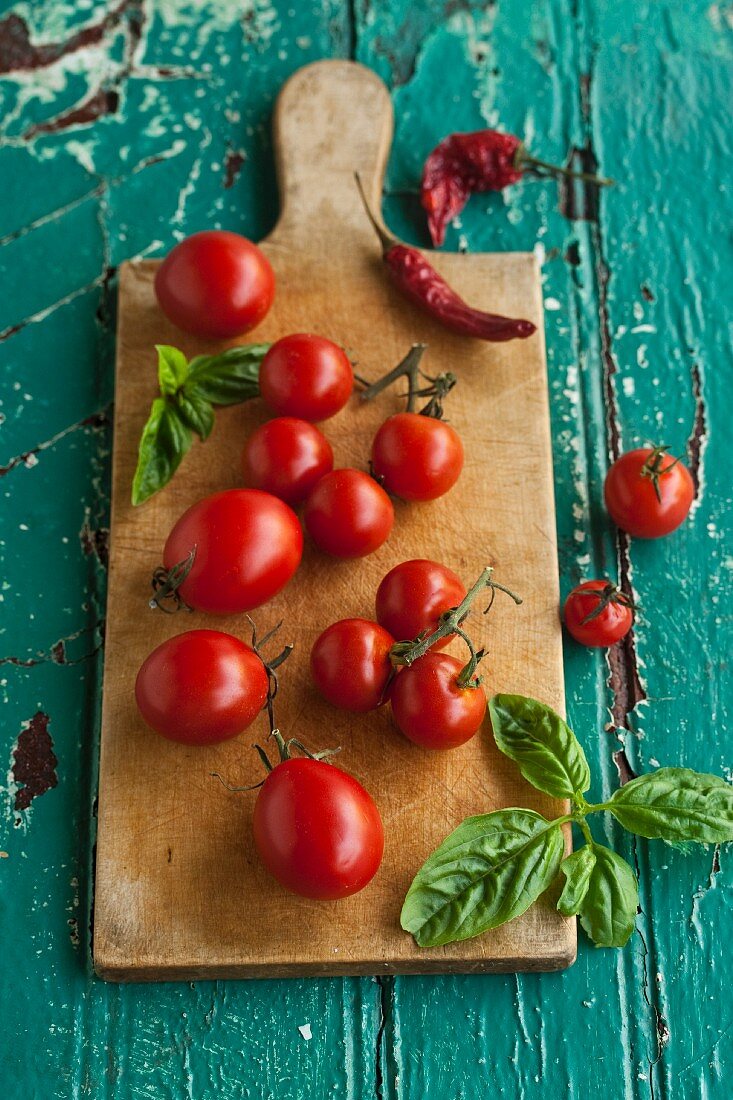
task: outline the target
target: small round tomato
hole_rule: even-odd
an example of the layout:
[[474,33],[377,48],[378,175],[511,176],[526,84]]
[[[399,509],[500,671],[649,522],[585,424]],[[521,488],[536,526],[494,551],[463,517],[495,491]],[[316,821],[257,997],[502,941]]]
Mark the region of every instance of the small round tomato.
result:
[[268,689],[268,677],[264,664],[254,650],[232,635],[214,630],[193,630],[168,639],[151,652],[142,665],[136,678],[135,695],[139,710],[146,723],[165,738],[190,745],[207,745],[233,738],[250,726],[265,705]]
[[281,417],[270,420],[256,429],[246,442],[243,453],[243,474],[246,485],[269,492],[293,506],[302,503],[319,480],[333,468],[333,451],[329,442],[319,429],[305,420],[289,417]]
[[303,535],[296,516],[284,502],[268,493],[252,489],[222,491],[207,497],[193,505],[180,517],[167,538],[163,554],[164,566],[167,571],[193,557],[189,571],[178,587],[178,595],[192,608],[210,613],[227,614],[246,612],[264,604],[283,588],[297,570],[302,555]]
[[463,468],[464,454],[461,440],[454,428],[443,420],[415,413],[406,412],[393,415],[382,424],[373,440],[371,457],[374,473],[389,493],[408,501],[429,501],[444,495],[457,481]]
[[390,699],[396,723],[403,734],[418,745],[431,749],[447,749],[459,746],[469,740],[480,728],[486,712],[486,695],[482,687],[462,686],[457,679],[465,666],[456,658],[444,653],[429,651],[412,665],[402,670],[394,680],[390,693]]
[[287,889],[296,894],[315,899],[337,899],[351,895],[364,888],[377,872],[383,856],[384,836],[380,814],[372,798],[356,779],[329,763],[307,758],[291,758],[277,765],[268,775],[259,792],[255,806],[253,824],[255,844],[263,862],[272,875]]
[[[376,593],[376,614],[378,622],[383,626],[398,640],[412,640],[423,632],[432,633],[437,629],[440,616],[460,604],[467,594],[466,589],[459,577],[451,570],[440,564],[426,559],[414,559],[397,564],[382,580]],[[455,635],[450,635],[435,643],[432,649],[443,649]]]
[[351,364],[343,349],[328,339],[311,334],[294,334],[282,338],[273,344],[262,361],[259,376],[260,393],[267,404],[280,416],[293,416],[309,421],[321,421],[332,417],[345,406],[353,390],[353,372]]
[[377,623],[361,618],[339,620],[331,625],[316,639],[311,652],[311,670],[314,683],[324,697],[334,706],[354,712],[365,712],[377,708],[386,701],[386,690],[392,671],[389,654],[395,638]]
[[604,580],[590,580],[581,583],[570,592],[564,605],[564,621],[569,633],[577,642],[590,647],[608,647],[623,638],[631,628],[633,605],[626,595],[614,585]]
[[635,537],[652,539],[667,535],[681,525],[688,514],[695,495],[695,487],[689,470],[678,460],[666,454],[666,448],[639,448],[626,453],[614,462],[607,474],[604,487],[605,503],[611,517],[618,527]]
[[228,339],[246,333],[262,321],[272,305],[275,289],[274,275],[270,263],[262,251],[249,240],[235,233],[223,231],[203,231],[186,238],[173,248],[157,269],[154,285],[157,300],[165,315],[180,329],[206,339]]
[[388,495],[372,477],[356,469],[345,468],[332,471],[321,479],[307,498],[304,515],[305,527],[319,549],[338,557],[353,558],[367,555],[383,544],[390,534],[394,520],[394,510]]

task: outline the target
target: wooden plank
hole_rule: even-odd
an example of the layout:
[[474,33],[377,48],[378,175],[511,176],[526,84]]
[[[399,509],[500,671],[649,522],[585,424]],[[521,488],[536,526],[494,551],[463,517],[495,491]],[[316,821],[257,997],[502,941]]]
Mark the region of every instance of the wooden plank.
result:
[[[409,557],[430,556],[446,562],[470,581],[487,562],[526,598],[521,608],[497,603],[488,628],[487,690],[521,691],[563,706],[551,456],[540,292],[533,255],[440,256],[439,269],[467,298],[511,315],[530,315],[539,331],[530,341],[495,345],[453,337],[397,299],[381,268],[376,243],[359,203],[352,172],[359,169],[377,206],[391,131],[391,109],[386,89],[370,71],[350,63],[325,62],[301,71],[285,87],[278,104],[274,129],[284,213],[265,245],[280,284],[275,306],[256,335],[263,340],[306,329],[325,333],[357,354],[360,372],[374,378],[398,360],[415,339],[430,344],[427,368],[456,370],[461,380],[451,400],[451,418],[463,435],[468,459],[460,483],[448,499],[425,506],[398,505],[395,532],[386,546],[361,563],[334,562],[308,547],[297,579],[256,617],[264,629],[283,617],[295,646],[278,702],[280,727],[312,744],[342,744],[343,766],[361,778],[380,804],[388,839],[381,873],[365,891],[337,905],[294,899],[268,878],[249,842],[253,795],[231,795],[210,778],[212,770],[245,782],[256,769],[249,736],[203,751],[162,742],[148,731],[136,713],[132,691],[135,672],[152,645],[193,624],[148,611],[145,594],[166,533],[185,507],[211,491],[238,485],[242,439],[266,414],[258,403],[218,412],[216,429],[204,448],[195,447],[171,485],[142,508],[133,511],[128,498],[139,435],[153,391],[152,344],[179,342],[190,355],[204,349],[165,323],[152,296],[153,262],[124,266],[121,276],[113,480],[112,540],[103,721],[94,952],[97,972],[111,979],[552,969],[568,965],[575,956],[575,928],[546,899],[518,920],[481,939],[421,952],[397,926],[401,899],[421,860],[464,815],[516,803],[552,814],[559,805],[530,789],[494,747],[488,733],[445,755],[422,752],[400,737],[382,713],[357,718],[332,710],[317,697],[309,681],[307,656],[316,633],[336,617],[371,614],[377,582],[390,566]],[[326,425],[339,465],[365,466],[374,429],[399,403],[391,397],[369,407],[352,406]],[[242,620],[196,616],[196,623],[243,632]],[[282,927],[298,927],[297,939],[282,936]]]

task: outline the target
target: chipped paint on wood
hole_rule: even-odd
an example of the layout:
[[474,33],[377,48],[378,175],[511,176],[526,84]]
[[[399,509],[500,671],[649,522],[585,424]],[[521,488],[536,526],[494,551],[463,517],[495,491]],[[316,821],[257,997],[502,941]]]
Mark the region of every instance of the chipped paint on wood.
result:
[[[1,838],[6,962],[25,977],[5,1010],[7,1044],[0,1049],[8,1090],[62,1097],[160,1095],[404,1097],[565,1096],[728,1098],[731,1072],[730,1003],[723,948],[732,927],[729,859],[725,851],[691,855],[645,843],[625,847],[641,877],[639,933],[623,954],[582,948],[567,975],[233,984],[110,989],[88,976],[94,801],[110,441],[106,410],[111,399],[115,267],[125,257],[162,254],[180,235],[211,225],[262,236],[274,225],[276,204],[267,117],[277,88],[294,68],[319,56],[356,54],[391,84],[398,119],[384,210],[391,227],[413,242],[428,243],[416,193],[423,156],[447,130],[498,124],[522,135],[542,159],[593,158],[619,185],[601,196],[528,179],[504,195],[478,195],[450,230],[446,247],[483,250],[533,248],[543,260],[544,296],[560,304],[546,315],[563,588],[593,574],[621,574],[644,608],[630,647],[605,658],[567,646],[568,710],[601,776],[600,796],[631,775],[669,762],[730,773],[730,700],[723,688],[732,630],[724,598],[731,581],[729,303],[731,191],[722,171],[731,154],[728,110],[733,82],[733,28],[726,4],[592,0],[489,4],[450,0],[280,3],[267,0],[125,0],[89,3],[9,4],[0,19],[0,272],[5,290],[0,308],[0,481],[0,652],[6,762],[29,714],[49,714],[59,782],[17,815],[10,794]],[[602,476],[617,449],[659,437],[691,461],[698,494],[690,523],[663,544],[619,543],[601,510]],[[621,841],[610,825],[598,839]]]

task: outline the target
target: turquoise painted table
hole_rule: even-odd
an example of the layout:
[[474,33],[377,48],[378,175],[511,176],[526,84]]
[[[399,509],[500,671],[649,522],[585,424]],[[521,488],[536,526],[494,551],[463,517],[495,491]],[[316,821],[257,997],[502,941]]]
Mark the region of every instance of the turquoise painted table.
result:
[[[405,240],[427,243],[416,192],[422,158],[445,131],[497,124],[523,135],[537,157],[561,161],[573,147],[619,184],[597,204],[530,180],[503,196],[478,197],[449,236],[446,247],[473,250],[535,249],[543,262],[563,588],[588,575],[620,574],[645,608],[631,643],[604,656],[566,645],[568,708],[605,794],[631,773],[665,763],[725,772],[732,765],[726,680],[731,641],[730,593],[733,541],[729,524],[732,396],[730,380],[731,270],[730,107],[733,90],[733,8],[704,0],[567,0],[471,4],[470,0],[269,2],[262,0],[48,0],[0,7],[0,397],[2,774],[2,1008],[1,1073],[8,1096],[57,1097],[451,1098],[564,1096],[726,1098],[731,1095],[733,1004],[724,953],[733,932],[729,854],[688,853],[607,834],[638,869],[642,895],[637,934],[624,952],[594,950],[583,939],[575,967],[555,975],[110,986],[92,978],[89,959],[98,721],[103,646],[116,266],[124,258],[161,255],[189,231],[219,225],[258,238],[273,225],[277,207],[268,118],[275,93],[294,68],[322,56],[354,56],[373,67],[392,87],[397,126],[385,195],[385,218]],[[657,545],[620,541],[601,509],[602,475],[618,449],[652,437],[686,453],[698,487],[693,516],[676,535]]]

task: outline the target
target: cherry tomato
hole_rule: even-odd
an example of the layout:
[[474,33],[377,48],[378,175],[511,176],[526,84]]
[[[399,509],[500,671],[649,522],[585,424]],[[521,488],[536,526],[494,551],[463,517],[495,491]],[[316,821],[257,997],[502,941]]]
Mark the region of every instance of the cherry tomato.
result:
[[[376,618],[399,641],[413,639],[423,632],[431,633],[437,628],[439,617],[445,612],[459,605],[466,596],[466,589],[459,577],[451,570],[440,564],[426,559],[416,559],[403,562],[393,568],[382,580],[376,593]],[[444,648],[455,635],[450,635],[434,643],[433,650]]]
[[187,559],[196,550],[190,570],[178,589],[183,600],[194,609],[219,614],[246,612],[265,603],[281,590],[294,574],[301,560],[303,539],[297,517],[285,503],[268,493],[251,489],[221,491],[205,498],[184,512],[172,529],[165,544],[163,555],[164,566],[168,570]]
[[394,520],[394,510],[388,495],[372,477],[356,469],[345,468],[332,471],[320,480],[307,499],[304,514],[305,526],[313,540],[320,549],[337,557],[354,558],[367,555],[383,544],[390,534]]
[[620,528],[633,536],[641,538],[657,538],[668,534],[680,526],[688,514],[695,494],[694,484],[689,471],[681,462],[666,454],[663,448],[639,448],[626,453],[614,462],[607,473],[604,489],[606,506],[612,519]]
[[273,344],[262,361],[259,376],[260,393],[267,404],[280,416],[293,416],[309,421],[322,421],[334,416],[347,402],[353,390],[353,372],[351,364],[343,349],[328,339],[319,336],[306,334],[294,334],[282,338]]
[[447,749],[459,746],[469,740],[481,726],[486,710],[486,695],[481,687],[462,687],[457,680],[464,666],[457,658],[444,653],[429,651],[411,666],[403,669],[394,680],[390,694],[390,699],[397,727],[413,742],[428,749]]
[[416,413],[405,412],[393,415],[382,424],[373,440],[371,458],[374,472],[389,493],[408,501],[427,501],[436,499],[446,493],[457,481],[463,467],[464,453],[460,438],[453,427],[442,420]]
[[293,506],[303,502],[319,479],[333,469],[333,452],[330,444],[321,431],[309,422],[291,417],[281,417],[270,420],[255,430],[245,444],[243,455],[243,471],[245,483],[249,486],[269,492]]
[[334,706],[354,712],[365,712],[377,708],[386,701],[386,691],[392,670],[389,653],[394,641],[392,635],[377,623],[362,618],[351,618],[332,623],[315,641],[311,653],[311,672],[316,686],[324,697]]
[[271,307],[275,290],[274,275],[268,259],[258,247],[242,236],[226,231],[204,231],[186,238],[173,248],[157,270],[154,283],[157,300],[164,313],[180,329],[206,339],[228,339],[248,332],[263,320]]
[[615,586],[604,580],[590,580],[581,583],[570,592],[564,605],[564,621],[569,632],[575,640],[588,647],[606,647],[612,645],[626,635],[631,627],[633,618],[631,602]]
[[207,745],[233,738],[251,725],[265,704],[268,690],[268,676],[262,661],[254,650],[232,635],[214,630],[192,630],[167,640],[151,652],[138,671],[135,687],[136,703],[145,722],[161,735],[171,740],[193,745]]
[[364,888],[380,867],[384,846],[383,825],[376,805],[366,790],[352,777],[329,763],[307,758],[291,758],[277,765],[268,775],[259,792],[255,806],[253,824],[255,844],[263,862],[272,875],[287,889],[302,896],[319,899],[341,899]]

